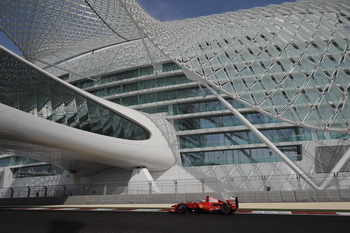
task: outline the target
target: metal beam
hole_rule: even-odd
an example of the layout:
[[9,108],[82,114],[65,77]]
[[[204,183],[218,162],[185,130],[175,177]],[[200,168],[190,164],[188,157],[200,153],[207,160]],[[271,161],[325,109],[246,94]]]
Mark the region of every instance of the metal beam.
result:
[[274,152],[292,169],[298,174],[312,187],[317,190],[321,190],[320,189],[302,170],[295,164],[282,152],[267,138],[252,124],[237,110],[223,98],[212,88],[207,84],[206,83],[206,87],[227,109],[231,111],[235,117],[236,117],[264,143]]

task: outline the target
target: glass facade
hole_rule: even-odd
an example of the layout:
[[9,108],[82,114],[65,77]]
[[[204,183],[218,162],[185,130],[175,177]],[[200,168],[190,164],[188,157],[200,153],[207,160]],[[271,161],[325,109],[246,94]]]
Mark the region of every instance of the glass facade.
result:
[[[240,164],[263,163],[282,162],[282,160],[273,152],[268,148],[248,148],[246,149],[220,150],[216,151],[212,151],[190,152],[181,153],[182,164],[184,167],[199,166],[228,165],[229,164]],[[292,146],[282,146],[278,148],[292,161],[301,161],[302,159],[301,145],[294,145]]]
[[98,104],[92,100],[47,77],[47,76],[24,63],[11,56],[4,51],[0,49],[0,102],[6,105],[51,121],[90,132],[113,137],[131,140],[144,140],[150,137],[149,132],[130,120]]
[[[202,112],[208,112],[226,110],[228,109],[219,101],[217,100],[209,100],[207,101],[200,101],[188,103],[183,103],[175,105],[174,110],[174,115],[186,114]],[[226,101],[236,108],[244,108],[246,107],[242,104],[232,99],[226,99]]]
[[[144,108],[137,108],[140,110],[149,113],[153,113],[168,112],[169,115],[178,115],[196,113],[206,112],[219,111],[223,111],[227,110],[226,108],[220,101],[216,100],[210,100],[204,101],[200,101],[183,103],[176,103],[164,106],[160,106]],[[226,101],[236,108],[244,108],[246,107],[242,104],[232,99],[226,99]]]
[[16,168],[13,169],[13,178],[27,178],[34,177],[47,176],[62,175],[64,171],[64,170],[56,166],[48,164],[44,165],[34,166],[31,166]]
[[[229,127],[236,126],[240,126],[245,125],[236,118],[236,117],[232,115],[209,116],[174,120],[174,125],[176,130],[181,131],[200,129],[214,128]],[[243,113],[242,115],[247,119],[253,124],[263,124],[280,123],[281,121],[275,119],[267,116],[260,113]]]
[[[20,166],[22,167],[19,167],[11,168],[13,174],[13,178],[25,178],[32,177],[45,176],[62,175],[64,171],[63,169],[53,165],[48,164],[32,165],[38,163],[43,163],[37,160],[24,157],[12,156],[11,157],[7,157],[3,158],[0,159],[0,167],[16,166]],[[31,164],[31,166],[29,166],[27,164]],[[22,166],[26,164],[27,166]]]
[[108,83],[125,80],[142,76],[148,75],[152,75],[154,71],[153,67],[151,66],[147,67],[146,67],[135,69],[128,71],[120,72],[113,74],[105,76],[102,76],[100,82],[101,84]]
[[180,89],[180,88],[175,89],[171,88],[168,90],[161,91],[155,90],[146,94],[135,93],[135,95],[128,96],[117,98],[111,98],[110,100],[113,102],[121,104],[126,106],[146,104],[152,103],[156,103],[164,101],[168,101],[181,99],[199,97],[205,95],[211,95],[209,91],[204,88],[201,88],[203,89],[197,87],[189,88],[183,87],[185,88]]
[[[258,144],[263,143],[250,131],[233,131],[231,132],[209,133],[205,134],[182,136],[180,136],[180,148],[184,149],[191,148],[218,147],[225,146],[244,145],[249,144]],[[288,142],[307,141],[312,139],[310,130],[302,128],[303,129],[292,127],[294,128],[268,129],[261,129],[260,132],[272,142]]]
[[28,164],[39,163],[40,161],[34,159],[21,157],[16,156],[12,156],[9,165],[10,166],[23,165]]
[[[129,93],[130,92],[146,90],[152,88],[164,87],[166,86],[187,83],[191,82],[185,75],[181,74],[182,75],[177,75],[162,77],[155,79],[150,79],[142,81],[136,82],[129,82],[124,84],[116,85],[115,85],[111,87],[105,87],[99,88],[89,92],[93,94],[101,97],[105,97],[117,94]],[[78,82],[78,86],[82,86],[86,82],[84,81],[80,82]],[[93,84],[98,85],[98,82],[88,81]],[[104,85],[110,82],[104,81]],[[83,88],[88,88],[86,87],[80,87]]]
[[167,72],[179,70],[181,69],[178,65],[172,62],[168,62],[170,63],[166,63],[162,64],[162,70],[163,72]]
[[[174,75],[168,71],[178,72],[176,63],[163,63],[163,72],[150,78],[147,74],[140,76],[137,82],[131,82],[126,79],[122,80],[114,85],[110,85],[115,81],[105,83],[108,88],[96,89],[90,92],[97,95],[101,91],[108,94],[108,90],[115,90],[115,94],[121,95],[118,99],[111,99],[127,106],[131,106],[147,113],[165,113],[170,117],[176,117],[169,119],[178,133],[181,157],[183,166],[207,166],[217,164],[235,164],[280,162],[279,157],[268,148],[256,147],[262,143],[252,132],[245,130],[235,130],[234,127],[243,127],[242,123],[225,108],[220,101],[213,99],[211,94],[206,88],[188,87],[192,82],[182,74]],[[252,111],[244,105],[233,99],[225,98],[235,109],[241,109],[243,116],[255,125],[260,125],[262,133],[270,140],[275,143],[295,143],[295,145],[278,146],[292,161],[302,161],[301,145],[297,142],[312,140],[312,134],[310,129],[297,127],[283,126],[283,122],[274,118],[269,117],[261,113]],[[325,134],[321,131],[315,131],[317,136],[321,140],[332,137],[331,134]],[[138,73],[138,68],[127,72],[122,72],[123,78]],[[156,87],[173,87],[178,84],[187,84],[182,86],[163,91],[159,91]],[[231,148],[239,145],[245,145],[245,149],[221,149],[224,147]],[[211,99],[192,99],[206,95]],[[153,107],[142,107],[143,104],[153,104]],[[206,151],[186,152],[193,149]],[[335,133],[337,138],[344,135]],[[111,75],[118,78],[118,73]],[[144,90],[148,94],[143,94]],[[281,125],[276,128],[276,124]],[[232,127],[228,129],[224,127]],[[209,132],[215,130],[216,132]]]
[[0,167],[4,167],[9,166],[11,159],[11,157],[6,157],[8,158],[4,158],[0,159]]

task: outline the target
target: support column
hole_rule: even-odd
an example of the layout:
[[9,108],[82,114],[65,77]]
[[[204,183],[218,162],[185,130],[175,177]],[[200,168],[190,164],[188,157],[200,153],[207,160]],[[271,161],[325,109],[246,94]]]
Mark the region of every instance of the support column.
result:
[[297,183],[299,191],[300,190],[302,190],[302,187],[300,179],[300,175],[298,174],[296,174]]
[[230,176],[229,179],[230,185],[231,183],[232,192],[236,191],[235,190],[234,179],[235,178]]
[[44,197],[47,197],[47,193],[48,189],[47,186],[43,186],[44,190]]
[[26,188],[27,188],[27,197],[29,198],[30,197],[31,189],[28,185]]
[[107,195],[107,185],[105,184],[103,184],[103,195]]
[[178,181],[177,180],[173,180],[174,184],[174,191],[176,195],[178,192]]
[[199,180],[201,181],[202,194],[203,193],[205,193],[205,179],[203,178]]
[[13,198],[14,194],[14,189],[12,188],[8,188],[11,190],[10,197],[11,198]]
[[131,194],[142,194],[161,193],[161,192],[154,180],[152,176],[147,168],[138,168],[133,170],[133,172],[132,176],[129,181],[128,186],[128,193]]

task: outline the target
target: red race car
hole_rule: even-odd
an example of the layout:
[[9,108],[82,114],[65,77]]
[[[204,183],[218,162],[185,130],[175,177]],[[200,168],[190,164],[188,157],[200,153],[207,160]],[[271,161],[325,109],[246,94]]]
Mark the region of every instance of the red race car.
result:
[[207,212],[211,213],[216,212],[227,215],[232,213],[236,211],[237,210],[239,206],[238,199],[237,197],[230,197],[225,201],[220,200],[207,196],[206,195],[206,200],[202,201],[198,203],[197,202],[189,203],[180,203],[172,206],[172,207],[173,208],[168,211],[172,213],[176,212],[182,214],[186,213],[187,212]]

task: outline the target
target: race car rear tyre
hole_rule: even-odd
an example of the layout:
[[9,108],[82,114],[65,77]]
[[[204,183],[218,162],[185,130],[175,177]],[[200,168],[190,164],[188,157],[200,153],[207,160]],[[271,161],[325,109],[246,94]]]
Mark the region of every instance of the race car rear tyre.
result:
[[181,214],[182,214],[186,213],[187,209],[186,205],[182,203],[178,204],[177,208],[177,212]]
[[221,205],[220,208],[220,213],[226,215],[228,215],[232,213],[232,211],[230,207],[227,203],[225,203]]

